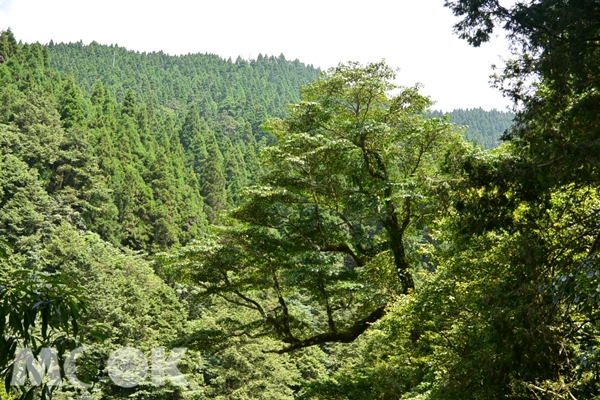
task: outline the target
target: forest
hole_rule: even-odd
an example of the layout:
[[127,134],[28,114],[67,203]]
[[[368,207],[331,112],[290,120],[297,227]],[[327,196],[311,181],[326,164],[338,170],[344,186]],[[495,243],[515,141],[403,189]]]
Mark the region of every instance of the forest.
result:
[[441,118],[447,115],[451,122],[465,129],[463,136],[469,141],[485,149],[491,149],[500,145],[502,135],[508,131],[512,125],[514,117],[514,113],[507,111],[500,111],[495,109],[488,111],[478,108],[473,109],[456,109],[448,113],[435,110],[430,112],[430,116]]
[[[9,28],[0,32],[0,368],[2,400],[57,399],[388,400],[475,399],[600,399],[600,159],[600,1],[520,1],[507,8],[492,0],[446,0],[445,5],[459,18],[454,32],[475,48],[503,29],[514,46],[513,56],[496,75],[494,85],[515,104],[513,111],[458,109],[444,113],[416,86],[398,86],[397,71],[383,61],[367,64],[348,61],[326,71],[283,56],[228,60],[213,54],[168,55],[162,52],[143,53],[96,43],[22,43]],[[135,348],[151,362],[152,373],[116,378],[110,368],[122,348]],[[154,367],[183,348],[177,363],[180,380],[155,375]],[[29,353],[26,375],[18,362]]]

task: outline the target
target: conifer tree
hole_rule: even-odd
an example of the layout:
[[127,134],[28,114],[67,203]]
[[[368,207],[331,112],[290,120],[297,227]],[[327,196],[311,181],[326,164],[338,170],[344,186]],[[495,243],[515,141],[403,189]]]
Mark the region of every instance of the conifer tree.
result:
[[201,176],[203,173],[204,167],[208,159],[208,157],[205,140],[209,136],[209,131],[204,123],[201,125],[202,133],[194,137],[190,145],[189,151],[186,152],[186,161],[188,166],[196,173],[198,181],[201,181]]
[[69,128],[74,126],[81,127],[85,126],[86,119],[83,95],[80,89],[75,83],[74,79],[71,75],[67,80],[64,89],[64,97],[62,106],[60,112],[64,127]]
[[0,31],[0,56],[6,61],[13,55],[17,53],[17,43],[15,38],[10,28],[5,31]]
[[180,142],[183,148],[186,153],[190,147],[196,136],[200,135],[204,132],[200,118],[196,108],[193,104],[189,109],[187,114],[183,125],[179,133]]
[[178,222],[182,219],[178,212],[177,202],[175,197],[177,188],[175,186],[176,183],[166,149],[160,148],[156,156],[156,160],[151,167],[151,186],[153,194],[153,205],[150,220],[153,231],[152,236],[152,246],[157,250],[168,248],[178,242],[178,233],[177,228]]
[[131,116],[131,117],[135,116],[136,108],[136,102],[135,95],[131,89],[129,90],[128,90],[124,99],[122,109],[122,114]]
[[207,159],[202,168],[202,173],[200,177],[201,192],[204,198],[206,206],[205,212],[210,223],[216,223],[219,211],[223,210],[227,205],[226,182],[224,170],[223,156],[217,143],[214,133],[210,132],[207,137],[206,148]]
[[224,164],[224,170],[226,182],[227,200],[229,204],[234,205],[239,203],[241,191],[247,185],[245,164],[242,156],[239,147],[234,147],[231,141],[228,137],[224,137],[222,141]]

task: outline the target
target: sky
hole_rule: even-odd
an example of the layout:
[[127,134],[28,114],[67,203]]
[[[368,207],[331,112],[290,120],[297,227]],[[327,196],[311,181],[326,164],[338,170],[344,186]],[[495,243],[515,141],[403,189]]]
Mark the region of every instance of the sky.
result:
[[81,40],[86,44],[95,41],[101,44],[115,44],[137,51],[163,51],[168,54],[211,53],[235,60],[239,56],[245,59],[256,58],[257,54],[283,56],[326,69],[345,61],[374,62],[384,59],[392,68],[399,68],[398,84],[409,86],[419,83],[423,85],[422,92],[430,96],[436,103],[433,108],[448,111],[457,108],[476,108],[505,110],[510,103],[497,89],[491,88],[489,76],[493,74],[492,64],[502,65],[502,59],[509,58],[508,43],[501,34],[479,48],[473,48],[453,33],[453,26],[457,21],[449,9],[443,7],[443,0],[307,0],[299,1],[277,0],[160,0],[0,0],[0,29],[11,28],[17,39],[26,42],[75,42]]

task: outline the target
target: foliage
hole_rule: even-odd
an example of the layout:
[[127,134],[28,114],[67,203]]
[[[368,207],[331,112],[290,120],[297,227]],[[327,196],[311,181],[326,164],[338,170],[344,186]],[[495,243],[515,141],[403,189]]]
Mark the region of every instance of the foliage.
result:
[[504,7],[497,1],[446,1],[447,5],[462,19],[456,27],[459,34],[476,46],[487,40],[497,24],[507,30],[515,48],[515,60],[509,61],[497,82],[517,103],[516,125],[506,137],[508,143],[491,152],[477,151],[463,157],[453,183],[456,207],[432,231],[432,245],[427,258],[437,266],[435,274],[424,276],[418,295],[398,300],[372,331],[372,342],[366,342],[362,365],[347,365],[343,370],[312,385],[310,395],[315,398],[347,398],[474,399],[507,398],[566,399],[598,397],[598,312],[597,287],[598,218],[597,141],[597,104],[595,86],[597,71],[598,2],[528,1]]
[[91,94],[95,83],[98,79],[114,93],[118,101],[122,101],[130,89],[144,102],[172,110],[185,111],[191,103],[196,105],[201,117],[205,119],[213,130],[222,132],[227,136],[244,134],[245,125],[250,125],[252,134],[259,140],[262,134],[259,127],[268,116],[284,117],[288,104],[299,100],[299,88],[317,77],[319,70],[295,60],[286,60],[282,54],[278,57],[258,55],[254,60],[225,60],[213,54],[190,54],[179,56],[171,56],[161,52],[142,53],[131,51],[121,47],[101,45],[95,42],[85,45],[81,43],[53,44],[48,46],[52,68],[72,75],[85,92]]
[[570,2],[559,0],[518,2],[509,7],[504,7],[495,1],[481,1],[462,0],[445,2],[456,15],[463,18],[456,26],[457,32],[475,46],[487,41],[495,28],[500,25],[507,31],[514,48],[514,58],[508,61],[497,80],[497,85],[521,107],[516,117],[516,127],[510,136],[518,145],[519,152],[532,164],[528,169],[542,180],[554,186],[576,182],[598,182],[597,160],[599,127],[597,110],[600,83],[598,79],[600,50],[598,46],[600,5],[598,1],[580,1]]
[[247,190],[247,201],[231,214],[235,221],[216,235],[187,248],[166,263],[167,272],[200,287],[205,295],[217,296],[233,304],[253,311],[258,319],[233,331],[252,335],[259,331],[278,338],[288,345],[280,353],[328,342],[351,342],[384,314],[386,305],[395,295],[408,294],[414,289],[413,272],[417,255],[409,246],[416,241],[410,237],[443,211],[447,192],[445,166],[466,148],[460,138],[444,120],[424,117],[429,100],[418,93],[417,88],[398,88],[393,84],[394,72],[382,62],[363,66],[356,64],[341,65],[303,89],[303,102],[291,106],[289,118],[271,120],[263,126],[277,138],[276,143],[263,152],[264,175],[260,178],[262,185]]
[[[600,201],[598,182],[598,1],[520,1],[506,7],[495,1],[449,0],[445,3],[461,18],[456,32],[478,47],[499,25],[508,32],[514,51],[495,83],[516,102],[514,124],[498,144],[498,132],[507,129],[513,114],[457,109],[447,117],[428,109],[432,102],[415,88],[394,86],[395,73],[384,64],[341,64],[313,81],[319,71],[281,56],[231,61],[212,55],[169,56],[162,53],[136,53],[114,46],[71,44],[19,44],[10,31],[0,32],[0,217],[2,372],[6,378],[16,342],[40,347],[58,340],[68,350],[78,335],[88,341],[84,371],[97,378],[89,392],[66,385],[54,393],[57,398],[382,399],[597,398],[600,394],[598,265]],[[113,349],[132,344],[146,352],[154,346],[191,348],[180,365],[191,387],[154,387],[148,382],[130,390],[109,384],[105,362]],[[482,146],[476,149],[461,138],[452,122],[471,126],[465,137]],[[164,250],[152,265],[148,256]],[[34,395],[27,387],[20,395]]]
[[[486,149],[491,149],[498,146],[502,137],[512,125],[514,117],[514,113],[495,110],[487,111],[480,108],[473,109],[456,109],[446,114],[450,117],[450,122],[466,127],[464,134],[465,139]],[[430,115],[440,118],[445,114],[440,111],[433,111]]]
[[[10,382],[13,375],[15,355],[19,348],[30,348],[36,357],[44,347],[52,345],[56,348],[58,357],[62,360],[66,352],[76,347],[79,342],[79,330],[82,314],[86,311],[80,289],[70,284],[65,276],[56,276],[37,272],[33,274],[26,270],[12,270],[7,262],[12,246],[2,239],[1,243],[2,251],[0,259],[0,346],[2,350],[0,358],[0,374],[3,378],[4,385],[0,392],[7,397],[11,389]],[[51,387],[44,382],[40,388],[21,389],[18,398],[29,399],[39,390],[43,399],[51,396]]]
[[[179,365],[190,385],[186,389],[172,386],[154,387],[148,382],[130,390],[111,385],[106,369],[107,357],[117,348],[128,344],[149,352],[152,347],[175,347],[197,323],[183,307],[177,292],[155,275],[146,254],[182,245],[206,231],[208,213],[214,211],[209,222],[218,222],[217,213],[239,201],[242,186],[258,171],[256,128],[266,116],[266,106],[246,101],[241,89],[218,105],[208,97],[220,98],[215,87],[201,99],[176,98],[177,108],[154,103],[149,91],[118,90],[125,81],[100,82],[95,74],[87,86],[79,80],[86,66],[70,75],[49,68],[51,48],[35,44],[18,44],[9,30],[0,33],[0,229],[0,256],[4,257],[1,276],[2,374],[10,379],[15,346],[33,347],[36,356],[41,348],[58,346],[60,358],[76,344],[75,339],[85,339],[86,350],[78,365],[78,376],[94,386],[87,391],[65,383],[51,394],[56,398],[200,398],[212,387],[211,395],[227,396],[228,386],[204,384],[203,365],[208,365],[197,351],[190,350]],[[275,84],[271,89],[284,96],[298,97],[299,83],[316,72],[298,63],[266,61],[258,63],[259,73],[246,63],[247,72],[285,81],[284,91]],[[49,387],[27,386],[9,393],[29,398],[50,395]],[[206,73],[208,81],[220,79],[220,73],[232,65],[219,59]],[[212,364],[219,376],[231,376],[233,365],[221,361]],[[196,72],[217,59],[210,57],[195,57],[191,66]],[[256,111],[260,122],[243,118],[243,108]],[[274,398],[285,378],[264,395]],[[274,354],[263,369],[278,365]],[[271,105],[281,111],[286,109],[278,100]],[[246,382],[257,382],[256,377],[248,373]],[[168,81],[154,87],[168,90]],[[261,67],[268,64],[276,68],[272,71]],[[288,395],[298,389],[284,389]],[[1,398],[9,397],[3,388]],[[187,108],[190,122],[184,119]],[[204,199],[219,199],[215,204]],[[212,170],[220,180],[211,178]],[[260,89],[260,81],[251,84]],[[213,60],[202,66],[202,60]],[[262,382],[269,382],[269,373]]]
[[[30,275],[30,271],[12,271],[9,282],[5,277],[0,280],[0,322],[2,356],[0,360],[0,374],[4,379],[6,393],[11,389],[10,382],[13,374],[15,355],[18,348],[31,348],[36,357],[42,348],[54,346],[61,361],[66,353],[76,347],[80,320],[80,314],[83,310],[83,305],[80,293],[70,285],[65,278],[39,274]],[[47,383],[43,383],[41,388],[21,388],[20,398],[30,399],[38,389],[44,399],[50,396],[51,390]]]
[[[182,390],[173,387],[155,388],[148,382],[133,389],[126,389],[111,385],[107,378],[106,364],[111,352],[123,346],[131,346],[147,353],[154,347],[169,347],[185,329],[186,314],[174,291],[154,274],[147,261],[129,251],[120,251],[91,233],[83,234],[64,224],[55,230],[41,253],[45,269],[58,270],[73,277],[73,281],[87,293],[87,315],[80,319],[81,332],[88,340],[86,347],[87,367],[93,370],[92,381],[95,385],[94,395],[116,398],[147,392],[172,398],[181,394]],[[66,386],[61,389],[67,399],[77,391],[73,387]],[[192,383],[194,387],[198,385],[197,379],[189,375],[186,379]],[[102,342],[97,342],[96,338],[102,338]]]

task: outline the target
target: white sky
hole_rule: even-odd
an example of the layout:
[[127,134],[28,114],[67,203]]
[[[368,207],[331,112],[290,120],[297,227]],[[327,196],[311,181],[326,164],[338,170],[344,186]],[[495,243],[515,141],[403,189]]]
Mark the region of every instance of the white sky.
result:
[[331,67],[346,61],[359,61],[363,63],[385,59],[391,67],[400,68],[399,83],[409,85],[419,82],[424,85],[423,92],[431,96],[437,103],[434,108],[449,111],[455,108],[505,109],[509,102],[495,89],[488,87],[493,63],[501,65],[500,57],[508,57],[508,44],[502,36],[479,48],[473,48],[453,34],[452,27],[456,20],[449,9],[443,7],[443,0],[320,0],[287,1],[283,0],[172,0],[166,1],[144,0],[0,0],[0,29],[11,28],[17,39],[26,42],[73,42],[81,40],[86,44],[94,40],[102,44],[117,44],[136,51],[163,51],[170,54],[195,53],[214,53],[224,57],[254,58],[260,53],[278,55],[282,52],[287,59],[294,59],[323,68]]

